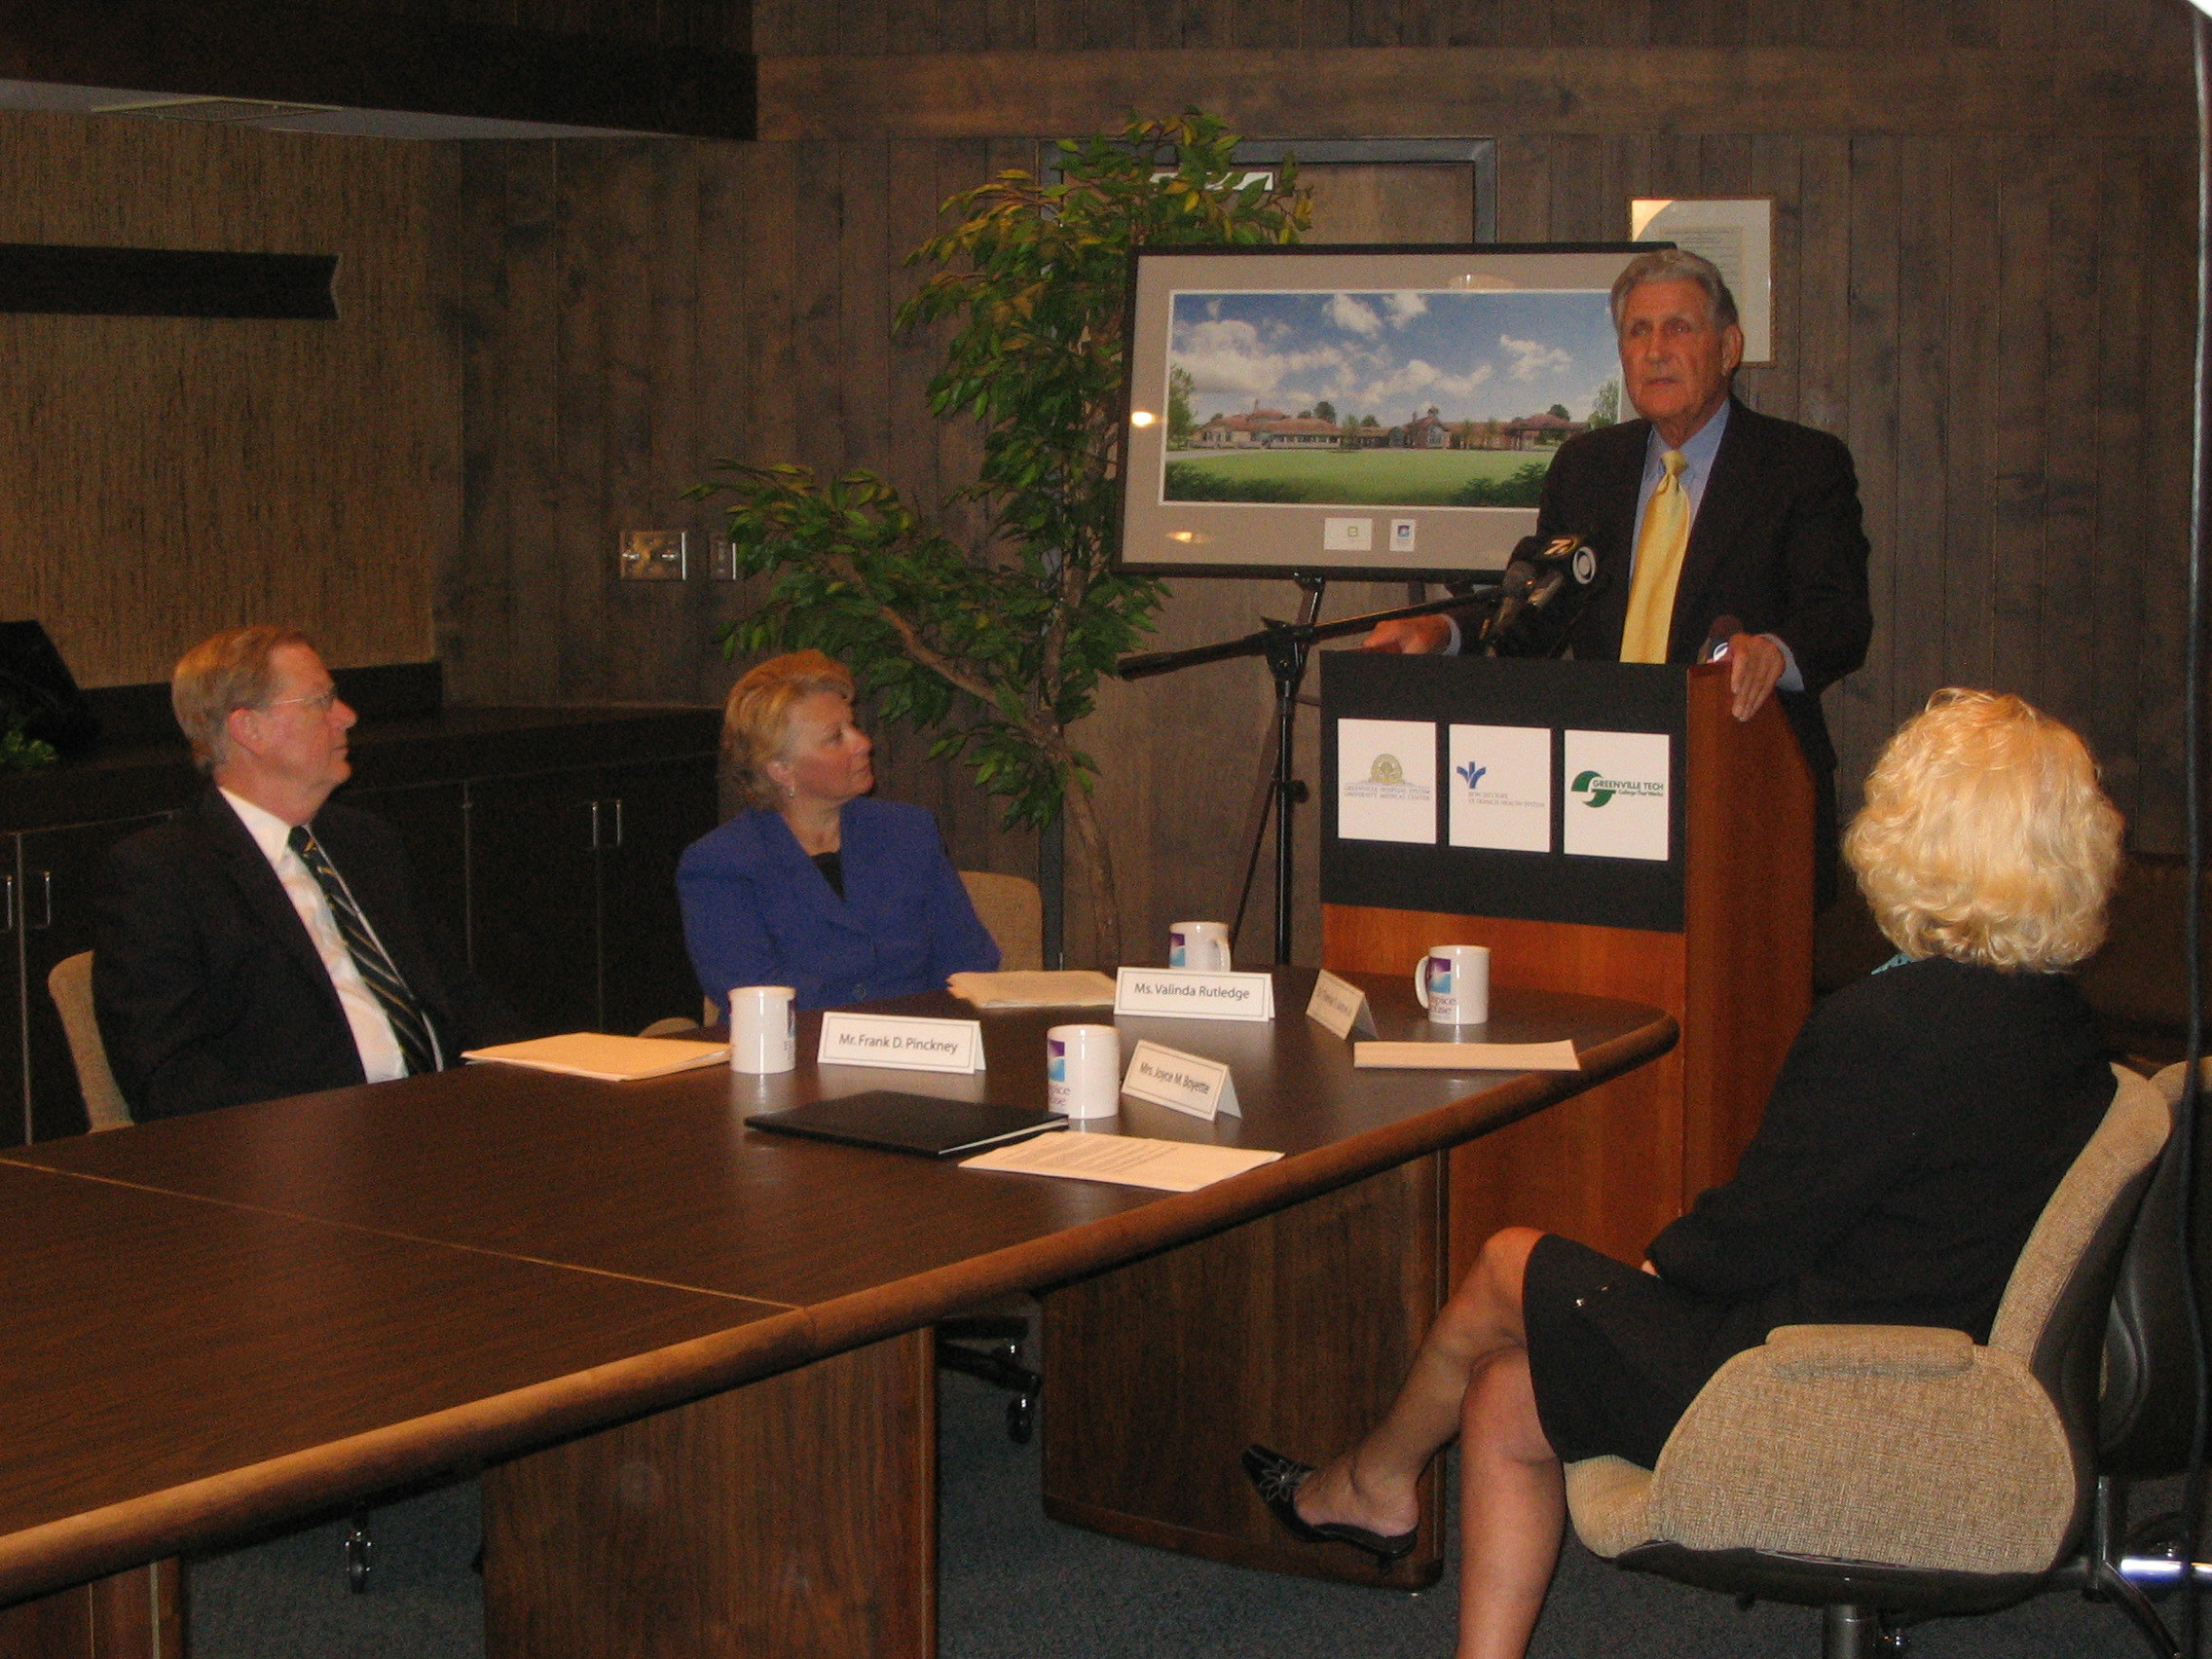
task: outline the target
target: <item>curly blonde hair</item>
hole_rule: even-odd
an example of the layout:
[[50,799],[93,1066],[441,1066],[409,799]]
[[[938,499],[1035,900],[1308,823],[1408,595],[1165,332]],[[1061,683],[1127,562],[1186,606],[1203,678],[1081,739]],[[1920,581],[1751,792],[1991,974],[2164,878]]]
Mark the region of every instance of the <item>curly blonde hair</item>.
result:
[[766,660],[752,668],[731,689],[725,705],[720,756],[724,774],[752,806],[773,807],[780,793],[763,769],[770,761],[786,757],[791,713],[801,700],[827,690],[850,700],[855,694],[855,680],[848,669],[819,650],[805,649]]
[[2095,762],[2079,735],[2015,695],[1951,687],[1940,691],[1889,740],[1865,784],[1865,804],[1844,838],[1844,852],[1885,936],[1911,958],[1939,956],[2007,970],[2049,971],[2070,967],[2094,952],[2106,935],[2106,909],[2120,860],[2121,817],[2099,786]]

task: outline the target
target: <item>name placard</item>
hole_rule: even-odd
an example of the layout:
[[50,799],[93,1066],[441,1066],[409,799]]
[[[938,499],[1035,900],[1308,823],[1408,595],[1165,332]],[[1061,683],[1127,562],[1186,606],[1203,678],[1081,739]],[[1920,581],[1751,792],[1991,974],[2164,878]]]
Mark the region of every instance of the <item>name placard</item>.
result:
[[956,1073],[974,1073],[986,1069],[980,1021],[837,1013],[824,1014],[817,1058],[823,1064],[860,1065]]
[[1346,1039],[1354,1029],[1371,1038],[1378,1033],[1366,994],[1355,985],[1324,970],[1319,973],[1307,1011],[1307,1016],[1321,1024],[1339,1039]]
[[1135,1047],[1121,1088],[1127,1095],[1208,1121],[1219,1115],[1241,1117],[1229,1065],[1142,1040]]
[[1272,976],[1264,973],[1212,972],[1122,967],[1118,973],[1115,1014],[1193,1018],[1272,1020],[1274,1015]]

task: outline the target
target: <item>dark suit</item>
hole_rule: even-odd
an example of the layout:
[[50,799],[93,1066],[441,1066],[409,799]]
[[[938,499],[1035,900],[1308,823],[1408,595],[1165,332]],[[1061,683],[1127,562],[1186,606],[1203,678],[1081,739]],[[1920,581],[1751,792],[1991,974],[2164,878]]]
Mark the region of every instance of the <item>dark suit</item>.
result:
[[[361,1083],[365,1077],[350,1026],[315,945],[270,863],[228,802],[211,788],[195,812],[129,838],[112,850],[99,889],[93,962],[94,1006],[111,1067],[133,1116],[140,1121]],[[367,813],[326,804],[312,823],[315,833],[433,1026],[448,1065],[464,1050],[520,1034],[517,1020],[478,981],[443,931],[424,917],[411,867],[390,827]]]
[[[1692,664],[1716,617],[1735,615],[1747,634],[1773,634],[1788,645],[1804,682],[1804,691],[1775,693],[1794,731],[1816,785],[1816,873],[1825,894],[1834,878],[1836,836],[1835,752],[1818,701],[1822,690],[1862,663],[1872,630],[1866,576],[1867,550],[1851,456],[1840,439],[1733,404],[1701,498],[1677,585],[1667,661]],[[1599,554],[1604,587],[1568,636],[1576,658],[1617,661],[1631,592],[1637,513],[1651,424],[1638,419],[1577,436],[1560,449],[1547,476],[1537,526],[1542,536],[1580,535]]]
[[1732,1177],[1661,1232],[1646,1249],[1660,1279],[1551,1235],[1530,1255],[1522,1292],[1532,1382],[1547,1436],[1565,1459],[1612,1453],[1650,1468],[1687,1404],[1725,1360],[1786,1323],[1900,1324],[1954,1328],[1985,1343],[2013,1267],[2046,1203],[2099,1124],[2116,1090],[2095,1017],[2070,976],[1998,970],[1934,958],[1887,969],[1835,993],[1807,1019],[1773,1088],[1759,1127]]

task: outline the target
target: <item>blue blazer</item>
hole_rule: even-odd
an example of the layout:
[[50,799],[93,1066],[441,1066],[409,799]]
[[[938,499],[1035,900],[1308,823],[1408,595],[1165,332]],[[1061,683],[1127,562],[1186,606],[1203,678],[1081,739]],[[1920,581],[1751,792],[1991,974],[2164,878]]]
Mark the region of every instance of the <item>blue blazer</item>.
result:
[[917,806],[862,797],[841,808],[841,865],[846,897],[840,900],[778,814],[761,808],[747,811],[686,848],[678,867],[678,881],[686,943],[704,993],[721,1010],[732,986],[791,984],[802,1011],[942,988],[952,972],[996,970],[1000,955],[947,858],[932,815]]

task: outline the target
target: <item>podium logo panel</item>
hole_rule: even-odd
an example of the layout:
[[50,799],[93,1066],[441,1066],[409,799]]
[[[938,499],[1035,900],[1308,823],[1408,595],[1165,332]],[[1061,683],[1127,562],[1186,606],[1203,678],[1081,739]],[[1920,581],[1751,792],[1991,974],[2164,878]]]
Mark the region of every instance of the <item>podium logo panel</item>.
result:
[[1571,855],[1665,861],[1670,857],[1670,811],[1671,739],[1667,734],[1568,730],[1563,734],[1566,791],[1563,819],[1563,851]]
[[1345,719],[1338,721],[1338,835],[1343,838],[1431,844],[1436,842],[1436,728],[1433,722]]
[[1549,727],[1454,724],[1449,729],[1449,841],[1452,846],[1543,853],[1552,851],[1552,745]]

